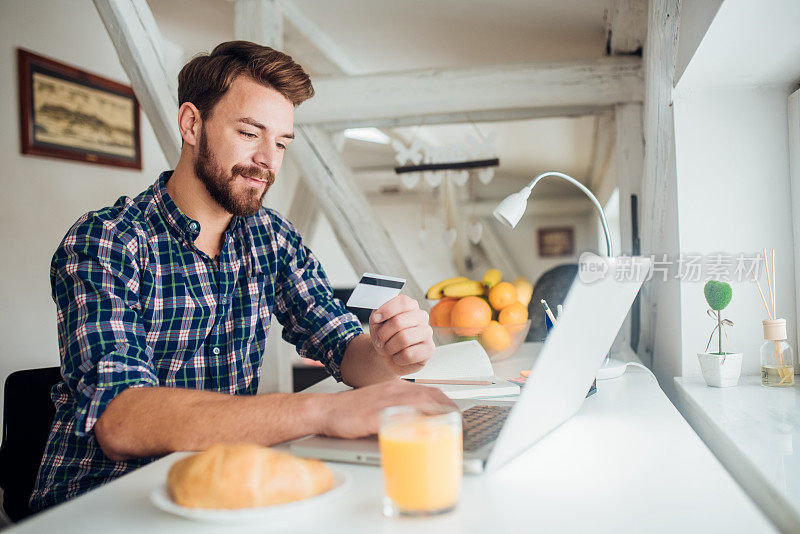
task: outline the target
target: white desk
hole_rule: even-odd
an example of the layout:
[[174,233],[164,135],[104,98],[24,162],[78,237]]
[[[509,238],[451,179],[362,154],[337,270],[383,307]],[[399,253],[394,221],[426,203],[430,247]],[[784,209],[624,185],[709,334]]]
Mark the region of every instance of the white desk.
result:
[[[405,533],[493,532],[660,533],[691,532],[759,533],[776,531],[676,411],[649,373],[631,368],[623,378],[599,383],[598,393],[587,400],[579,414],[495,474],[465,477],[458,510],[435,519],[391,520],[381,517],[382,476],[379,467],[340,465],[351,473],[353,482],[348,491],[329,504],[321,506],[312,517],[293,518],[288,524],[224,528],[174,517],[151,506],[148,493],[163,481],[176,455],[169,456],[14,527],[11,532],[192,532],[257,532],[277,530],[287,532]],[[514,358],[496,366],[497,376],[513,376],[538,352],[538,345],[528,344]]]

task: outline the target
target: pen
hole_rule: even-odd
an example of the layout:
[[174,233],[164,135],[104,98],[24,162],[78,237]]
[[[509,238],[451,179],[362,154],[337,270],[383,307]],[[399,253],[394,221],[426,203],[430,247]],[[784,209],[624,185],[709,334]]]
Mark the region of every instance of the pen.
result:
[[479,380],[453,380],[441,379],[443,380],[435,379],[418,379],[404,378],[404,380],[414,383],[423,384],[469,385],[491,385],[494,383],[491,381]]
[[541,303],[546,313],[553,325],[555,325],[556,321],[556,319],[553,314],[545,299],[541,299]]

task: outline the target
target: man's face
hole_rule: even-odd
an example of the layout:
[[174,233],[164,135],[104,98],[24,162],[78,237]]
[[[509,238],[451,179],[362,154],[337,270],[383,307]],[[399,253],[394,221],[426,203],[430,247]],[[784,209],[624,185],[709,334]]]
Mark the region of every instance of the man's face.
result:
[[237,216],[249,216],[257,212],[281,165],[285,149],[293,137],[293,123],[294,107],[290,101],[273,89],[264,86],[245,76],[239,76],[215,106],[210,117],[203,121],[194,162],[194,171],[215,201],[228,212]]

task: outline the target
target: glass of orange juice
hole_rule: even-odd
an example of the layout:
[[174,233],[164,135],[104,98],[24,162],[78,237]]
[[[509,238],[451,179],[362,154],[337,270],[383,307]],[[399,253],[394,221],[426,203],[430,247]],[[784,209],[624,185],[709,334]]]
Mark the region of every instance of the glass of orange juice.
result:
[[445,513],[455,508],[460,492],[463,453],[461,415],[457,409],[439,406],[397,406],[382,410],[380,418],[379,441],[385,484],[385,497],[383,503],[383,514],[390,517],[404,515],[421,516]]

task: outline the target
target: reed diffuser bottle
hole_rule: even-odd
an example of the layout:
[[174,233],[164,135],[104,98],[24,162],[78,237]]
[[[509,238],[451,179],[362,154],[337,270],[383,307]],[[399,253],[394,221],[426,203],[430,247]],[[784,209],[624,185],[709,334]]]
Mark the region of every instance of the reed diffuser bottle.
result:
[[775,253],[774,248],[771,254],[772,258],[771,267],[768,261],[766,248],[763,248],[763,255],[767,280],[770,305],[768,305],[765,296],[755,275],[753,279],[757,287],[769,319],[762,321],[765,342],[760,349],[762,385],[770,387],[791,387],[794,383],[794,364],[792,347],[786,342],[787,336],[786,319],[776,317],[776,298]]
[[772,320],[762,320],[765,343],[760,347],[762,385],[773,387],[791,387],[794,383],[793,349],[786,341],[787,336],[786,321],[783,317]]

